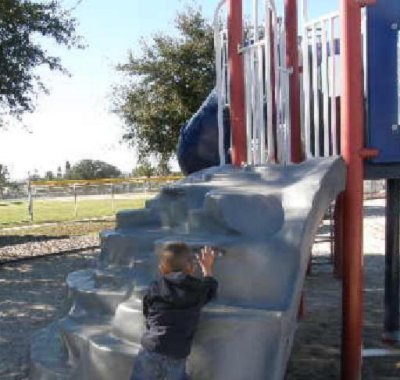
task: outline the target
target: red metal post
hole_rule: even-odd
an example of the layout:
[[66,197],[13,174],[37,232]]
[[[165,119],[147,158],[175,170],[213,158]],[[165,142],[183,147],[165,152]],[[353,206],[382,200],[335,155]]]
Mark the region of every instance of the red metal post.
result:
[[361,378],[362,359],[361,354],[362,347],[363,311],[363,251],[362,247],[363,227],[363,183],[364,175],[363,160],[360,153],[364,147],[364,119],[363,96],[361,13],[360,2],[355,0],[341,0],[342,30],[342,64],[343,78],[342,93],[341,134],[342,154],[347,164],[348,169],[347,178],[347,188],[343,195],[343,302],[342,357],[342,380],[357,380]]
[[246,133],[245,110],[244,68],[243,57],[238,50],[243,41],[243,7],[242,0],[229,0],[228,29],[229,61],[230,79],[231,101],[230,111],[232,135],[232,164],[239,166],[247,161],[247,148]]
[[290,103],[291,125],[291,153],[293,163],[298,163],[302,161],[301,136],[301,129],[300,94],[299,63],[299,58],[298,54],[299,50],[298,37],[298,7],[297,0],[285,0],[285,19],[286,41],[286,59],[287,67],[292,69],[293,71],[290,78]]

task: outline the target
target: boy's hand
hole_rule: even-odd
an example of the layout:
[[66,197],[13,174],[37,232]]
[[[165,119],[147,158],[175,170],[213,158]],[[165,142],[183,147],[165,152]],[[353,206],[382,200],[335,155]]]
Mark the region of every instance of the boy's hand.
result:
[[201,249],[201,254],[197,255],[197,259],[201,268],[202,272],[204,276],[212,276],[212,271],[216,255],[215,251],[210,247],[205,247]]

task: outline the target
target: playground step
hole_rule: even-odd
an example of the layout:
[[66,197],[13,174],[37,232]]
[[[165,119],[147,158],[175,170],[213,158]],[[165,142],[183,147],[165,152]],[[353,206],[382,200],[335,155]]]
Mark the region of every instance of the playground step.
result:
[[[205,201],[205,209],[217,223],[223,226],[228,230],[246,236],[268,238],[277,232],[281,229],[285,219],[280,197],[272,194],[266,194],[234,189],[233,191],[213,191],[207,194]],[[233,207],[231,206],[239,203],[241,207]]]
[[200,184],[198,183],[184,182],[176,184],[163,188],[158,199],[157,208],[160,213],[163,226],[178,231],[187,232],[187,224],[190,210],[202,208],[206,194],[214,188],[217,185],[211,181]]
[[89,348],[89,341],[93,336],[104,334],[110,331],[110,319],[96,317],[78,317],[68,316],[58,322],[60,333],[64,346],[68,353],[68,360],[76,367],[77,365],[85,355]]
[[128,379],[133,365],[134,359],[140,348],[139,344],[131,343],[114,336],[111,332],[110,320],[100,319],[78,319],[66,318],[60,322],[60,333],[68,353],[69,361],[73,363],[74,367],[74,380],[91,380]]
[[217,173],[213,174],[211,178],[212,182],[218,182],[220,186],[222,183],[227,182],[231,183],[233,181],[238,182],[236,183],[244,182],[247,184],[252,181],[259,181],[261,178],[261,174],[253,170],[254,169],[249,167],[239,172],[233,169],[229,171]]
[[69,363],[67,355],[67,352],[63,346],[60,335],[60,330],[57,322],[43,329],[34,334],[31,341],[30,368],[29,378],[32,380],[67,380],[72,379],[73,368]]
[[118,304],[126,300],[129,296],[133,286],[133,271],[126,268],[112,268],[114,269],[101,270],[97,269],[91,270],[81,270],[69,274],[66,281],[68,289],[69,296],[72,302],[71,312],[70,313],[77,316],[81,314],[113,314]]
[[141,347],[139,344],[133,344],[114,336],[111,334],[104,334],[92,338],[90,342],[90,357],[81,363],[86,367],[83,372],[85,376],[80,376],[75,380],[92,380],[129,379],[134,365],[134,360],[138,353]]
[[188,230],[189,234],[195,233],[198,234],[226,234],[230,232],[226,227],[221,224],[214,218],[204,209],[195,209],[189,210],[188,221]]
[[114,317],[112,323],[112,333],[116,336],[124,339],[130,342],[140,342],[142,335],[144,331],[144,323],[142,307],[142,298],[139,296],[133,296],[128,300],[120,304],[117,309]]
[[141,226],[148,225],[160,225],[160,220],[157,214],[153,210],[149,208],[137,210],[127,210],[121,211],[116,214],[116,229],[122,229],[133,228],[139,225]]
[[118,230],[114,231],[107,231],[101,234],[101,249],[100,260],[103,266],[109,265],[118,266],[132,266],[136,257],[140,257],[146,252],[153,251],[154,245],[154,241],[166,235],[169,232],[158,228],[145,228],[137,228],[122,232]]
[[171,234],[156,240],[154,243],[154,248],[156,253],[160,252],[167,243],[173,241],[180,241],[185,243],[195,251],[201,247],[204,247],[205,245],[219,248],[223,251],[237,242],[237,237],[234,235],[226,235],[210,233],[193,233],[189,234]]

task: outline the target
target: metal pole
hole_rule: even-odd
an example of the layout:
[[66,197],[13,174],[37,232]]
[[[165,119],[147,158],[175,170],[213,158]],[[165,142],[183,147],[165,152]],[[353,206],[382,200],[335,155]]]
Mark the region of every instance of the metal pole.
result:
[[361,358],[363,319],[363,260],[362,256],[363,218],[363,182],[364,176],[363,159],[360,153],[364,146],[364,125],[362,57],[361,12],[360,3],[354,0],[341,0],[342,28],[342,46],[343,54],[341,55],[343,71],[342,112],[342,128],[341,132],[342,154],[347,164],[347,187],[343,196],[343,291],[342,361],[341,376],[342,380],[357,380],[361,378],[362,356]]
[[290,142],[291,140],[291,162],[298,163],[302,161],[301,136],[301,126],[300,95],[299,59],[298,54],[299,49],[298,40],[298,7],[297,0],[285,0],[285,19],[286,41],[286,62],[288,69],[292,69],[293,71],[290,77],[290,109],[291,131]]
[[112,208],[112,212],[113,214],[115,210],[114,197],[115,199],[114,194],[114,186],[115,185],[111,184],[111,198]]
[[245,89],[243,56],[239,53],[238,49],[241,45],[243,41],[243,7],[242,0],[229,0],[228,31],[229,64],[230,76],[230,83],[231,103],[230,112],[232,132],[232,164],[239,166],[247,161],[247,143],[246,134],[245,111]]
[[312,89],[313,117],[314,143],[314,156],[319,159],[320,156],[320,113],[319,90],[319,84],[318,77],[319,79],[318,66],[318,39],[317,35],[319,23],[314,23],[311,29],[312,37],[312,56],[311,60],[312,74]]
[[343,206],[343,195],[341,194],[337,199],[335,204],[334,217],[334,273],[335,277],[341,279],[343,276]]
[[28,212],[30,217],[30,221],[33,222],[34,215],[33,214],[33,200],[32,187],[31,183],[30,174],[29,174],[27,190],[28,190]]
[[219,3],[214,16],[214,43],[216,63],[216,88],[218,96],[218,147],[220,162],[220,166],[225,165],[225,148],[224,133],[223,110],[225,103],[226,99],[223,98],[224,94],[224,89],[223,84],[225,76],[224,72],[225,68],[222,63],[222,47],[225,41],[221,40],[220,23],[219,16],[220,12],[225,3],[225,0],[221,0]]
[[272,143],[274,147],[273,154],[271,153],[271,162],[278,162],[278,103],[277,83],[279,82],[278,61],[277,41],[278,37],[277,22],[272,11],[270,13],[270,38],[272,42],[271,51],[271,81],[272,89],[274,89],[273,94],[272,112],[273,118],[272,122],[273,124],[272,128],[273,130],[273,139]]
[[74,209],[75,221],[77,218],[78,209],[77,196],[77,188],[76,184],[73,185],[74,199]]
[[394,343],[398,342],[400,337],[399,330],[399,303],[400,299],[399,288],[400,283],[399,272],[400,267],[399,248],[400,220],[400,179],[387,179],[386,210],[386,244],[385,267],[385,308],[384,331],[383,339],[387,342]]

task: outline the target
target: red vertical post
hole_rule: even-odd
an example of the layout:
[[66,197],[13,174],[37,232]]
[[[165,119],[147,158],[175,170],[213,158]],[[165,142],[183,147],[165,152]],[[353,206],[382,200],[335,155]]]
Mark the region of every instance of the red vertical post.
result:
[[363,181],[364,177],[363,160],[361,153],[364,146],[364,122],[362,60],[361,10],[359,0],[341,0],[342,30],[342,60],[343,82],[342,89],[341,138],[342,154],[347,164],[347,188],[343,195],[343,306],[342,353],[342,380],[359,380],[361,376],[362,360],[361,352],[362,348],[363,288],[363,251],[362,247],[363,227]]
[[290,79],[290,103],[291,125],[291,150],[292,162],[297,163],[302,162],[301,135],[301,127],[300,96],[299,62],[298,29],[298,7],[297,0],[285,0],[285,19],[286,41],[286,61],[287,67],[293,70]]
[[230,112],[232,136],[232,163],[237,166],[247,162],[247,144],[245,114],[245,97],[244,66],[243,57],[238,50],[243,41],[243,7],[242,0],[229,0],[228,29],[229,61],[230,81],[231,103]]

